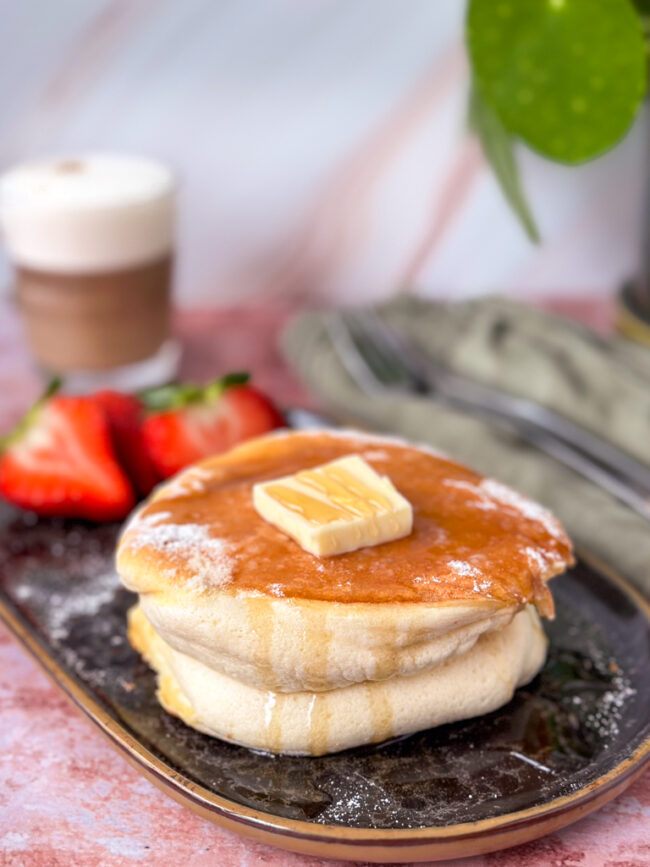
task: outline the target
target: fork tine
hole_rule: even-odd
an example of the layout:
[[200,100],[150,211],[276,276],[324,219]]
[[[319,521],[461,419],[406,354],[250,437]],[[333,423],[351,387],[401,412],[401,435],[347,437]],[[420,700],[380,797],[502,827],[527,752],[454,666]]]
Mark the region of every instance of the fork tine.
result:
[[418,381],[426,381],[427,377],[422,371],[422,361],[421,354],[407,338],[396,329],[388,325],[374,308],[368,311],[368,324],[373,330],[375,337],[384,346],[390,347],[394,357],[398,359],[401,366],[408,371],[412,379]]
[[349,325],[340,311],[333,311],[326,315],[325,323],[328,334],[346,370],[359,387],[367,394],[376,393],[383,385],[359,349]]
[[[477,413],[490,419],[510,436],[514,435],[531,444],[604,489],[644,517],[650,519],[648,492],[650,488],[650,475],[644,465],[566,419],[542,407],[464,377],[446,369],[441,363],[425,355],[405,337],[387,325],[374,310],[332,315],[329,324],[330,334],[344,364],[353,378],[367,394],[379,389],[407,391],[430,395],[464,412]],[[638,481],[648,477],[648,483]]]
[[420,366],[416,359],[412,357],[411,347],[399,334],[389,327],[374,309],[369,309],[357,315],[356,321],[359,334],[365,344],[371,346],[376,356],[380,358],[383,365],[388,368],[392,382],[419,392],[428,390],[426,379],[420,372]]
[[330,314],[329,323],[329,331],[344,364],[350,374],[366,393],[388,388],[405,390],[418,389],[418,383],[394,347],[386,338],[384,331],[377,327],[374,317],[368,315],[368,311],[348,311]]
[[384,385],[391,382],[404,379],[404,370],[400,359],[366,319],[366,311],[360,312],[344,313],[343,318],[349,328],[353,341],[375,374]]

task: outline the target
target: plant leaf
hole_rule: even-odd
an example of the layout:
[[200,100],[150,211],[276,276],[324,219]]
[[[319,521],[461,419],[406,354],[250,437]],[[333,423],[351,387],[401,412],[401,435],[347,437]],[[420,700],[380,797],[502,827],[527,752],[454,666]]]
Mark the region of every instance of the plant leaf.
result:
[[639,16],[646,44],[646,50],[647,52],[648,41],[650,37],[650,0],[632,0]]
[[467,40],[476,88],[499,116],[506,129],[546,156],[564,163],[578,163],[599,155],[614,145],[626,132],[638,109],[646,90],[646,55],[641,20],[630,0],[470,0],[467,19]]
[[484,154],[492,167],[505,197],[519,218],[530,240],[537,243],[540,239],[538,230],[521,185],[516,161],[514,156],[512,139],[494,110],[483,99],[476,89],[472,88],[470,99],[469,121],[471,127],[479,136]]

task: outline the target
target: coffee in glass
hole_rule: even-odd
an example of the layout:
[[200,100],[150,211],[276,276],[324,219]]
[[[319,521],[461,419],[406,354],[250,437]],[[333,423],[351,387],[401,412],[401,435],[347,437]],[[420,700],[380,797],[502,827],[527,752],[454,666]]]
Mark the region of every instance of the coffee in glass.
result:
[[39,365],[49,373],[60,374],[78,388],[108,385],[134,388],[166,380],[174,374],[178,359],[178,347],[170,338],[171,285],[174,242],[175,179],[168,167],[155,161],[121,155],[93,154],[21,164],[0,178],[0,215],[6,248],[15,268],[15,293],[24,316],[28,340]]

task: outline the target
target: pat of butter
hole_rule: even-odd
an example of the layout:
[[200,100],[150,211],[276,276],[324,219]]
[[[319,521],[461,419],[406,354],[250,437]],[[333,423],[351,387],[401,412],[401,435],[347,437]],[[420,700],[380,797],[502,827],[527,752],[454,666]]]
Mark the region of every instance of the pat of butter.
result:
[[288,476],[253,485],[253,504],[260,516],[291,537],[306,551],[320,557],[341,554],[367,546],[373,546],[404,537],[412,531],[413,517],[411,504],[397,491],[388,477],[379,475],[359,455],[350,455],[320,466]]

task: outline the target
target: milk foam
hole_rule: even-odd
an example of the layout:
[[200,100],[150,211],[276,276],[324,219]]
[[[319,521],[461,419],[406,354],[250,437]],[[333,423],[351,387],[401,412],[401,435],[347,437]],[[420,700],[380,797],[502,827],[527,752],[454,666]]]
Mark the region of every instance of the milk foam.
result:
[[157,162],[123,155],[91,154],[21,164],[0,177],[0,218],[5,244],[12,259],[18,264],[40,270],[73,273],[110,271],[149,263],[169,253],[173,244],[175,179],[167,166]]

